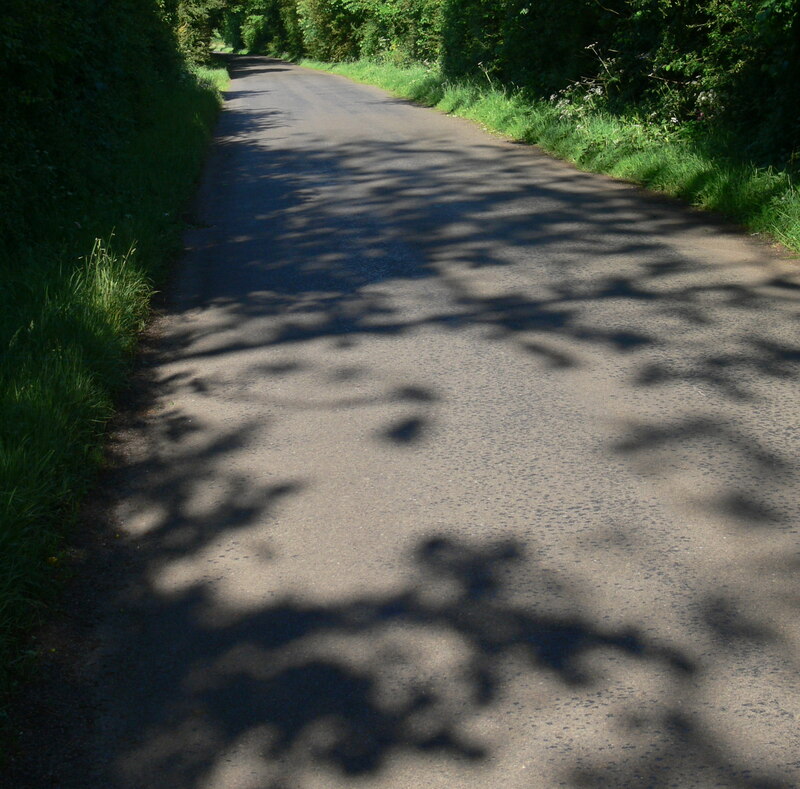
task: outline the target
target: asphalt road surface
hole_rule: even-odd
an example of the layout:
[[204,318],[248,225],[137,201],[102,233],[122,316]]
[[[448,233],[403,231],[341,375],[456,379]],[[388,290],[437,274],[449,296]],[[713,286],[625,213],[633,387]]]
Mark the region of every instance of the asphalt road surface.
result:
[[379,90],[265,58],[239,58],[156,353],[149,363],[151,406],[131,435],[116,487],[119,538],[112,552],[115,580],[100,593],[75,686],[84,688],[83,756],[65,764],[54,785],[115,789],[438,789],[570,787],[800,787],[800,585],[798,479],[800,267],[787,256],[716,221],[622,183],[584,173],[462,121],[390,97]]

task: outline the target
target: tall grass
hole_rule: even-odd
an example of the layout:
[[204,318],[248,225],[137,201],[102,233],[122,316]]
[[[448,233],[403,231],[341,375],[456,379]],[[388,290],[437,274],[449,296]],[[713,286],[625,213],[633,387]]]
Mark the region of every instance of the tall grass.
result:
[[153,286],[180,245],[180,213],[199,171],[209,133],[219,105],[219,91],[228,79],[224,69],[205,68],[187,72],[182,81],[163,84],[136,125],[124,126],[111,143],[99,150],[78,150],[70,168],[84,168],[78,191],[58,195],[37,218],[38,225],[22,243],[15,243],[0,262],[0,718],[7,712],[3,702],[22,660],[21,635],[30,627],[59,576],[63,541],[100,464],[104,425],[112,413],[114,393],[124,384],[140,329],[146,320]]
[[800,251],[800,195],[789,173],[756,167],[737,155],[735,142],[718,137],[692,137],[685,128],[653,124],[641,117],[616,117],[591,106],[591,97],[571,102],[562,96],[549,101],[530,100],[521,93],[504,89],[487,79],[485,83],[447,81],[437,69],[421,65],[401,66],[386,62],[366,61],[332,64],[304,60],[302,65],[347,76],[357,81],[377,85],[393,93],[474,121],[519,141],[531,143],[586,170],[610,174],[681,199],[695,206],[720,212],[754,232],[768,234],[795,251]]

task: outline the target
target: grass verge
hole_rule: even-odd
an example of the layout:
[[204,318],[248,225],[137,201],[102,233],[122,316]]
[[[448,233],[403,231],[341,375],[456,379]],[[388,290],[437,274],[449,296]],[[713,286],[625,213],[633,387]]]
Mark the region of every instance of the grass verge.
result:
[[718,211],[756,233],[768,234],[795,251],[800,253],[800,196],[789,173],[759,168],[730,156],[731,145],[715,139],[686,139],[681,130],[661,124],[655,125],[637,117],[621,118],[592,108],[591,102],[533,101],[518,93],[495,85],[448,81],[438,70],[421,65],[401,66],[369,60],[335,64],[304,60],[301,65],[342,75],[361,82],[376,85],[395,94],[474,121],[514,139],[532,144],[587,171],[605,173],[684,200],[698,207]]
[[0,578],[0,729],[8,712],[6,700],[30,655],[22,648],[24,634],[32,626],[62,574],[64,538],[101,461],[104,425],[112,413],[113,396],[126,380],[137,336],[146,321],[152,288],[179,247],[182,226],[178,216],[196,181],[227,76],[223,68],[196,68],[173,84],[163,83],[147,108],[147,116],[119,126],[120,132],[101,149],[86,150],[67,165],[71,173],[81,173],[61,195],[41,197],[48,205],[37,219],[36,237],[26,239],[0,260]]

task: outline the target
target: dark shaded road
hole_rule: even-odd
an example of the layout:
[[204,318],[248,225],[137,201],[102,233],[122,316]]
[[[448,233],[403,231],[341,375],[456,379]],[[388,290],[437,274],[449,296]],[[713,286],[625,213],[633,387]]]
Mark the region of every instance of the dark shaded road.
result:
[[791,787],[800,785],[798,475],[800,270],[797,264],[704,218],[626,185],[586,174],[461,122],[330,76],[262,58],[239,58],[185,255],[151,374],[152,405],[116,476],[122,534],[114,555],[116,582],[99,595],[86,663],[74,679],[88,709],[79,757],[62,765],[58,786],[112,789],[335,789],[347,787]]

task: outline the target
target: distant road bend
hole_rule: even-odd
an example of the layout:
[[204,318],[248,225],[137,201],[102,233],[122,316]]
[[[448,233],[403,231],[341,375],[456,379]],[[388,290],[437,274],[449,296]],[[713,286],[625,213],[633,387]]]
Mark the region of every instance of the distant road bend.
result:
[[800,584],[798,480],[800,270],[796,262],[705,217],[628,185],[586,173],[454,119],[335,77],[266,58],[233,58],[233,79],[155,359],[151,362],[152,404],[118,473],[121,577],[96,605],[96,636],[80,679],[95,721],[59,778],[64,789],[408,789],[719,787],[787,789],[800,786]]

